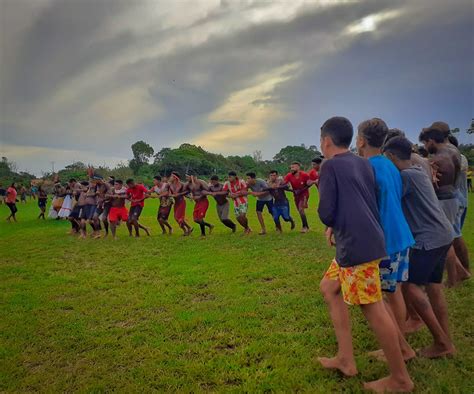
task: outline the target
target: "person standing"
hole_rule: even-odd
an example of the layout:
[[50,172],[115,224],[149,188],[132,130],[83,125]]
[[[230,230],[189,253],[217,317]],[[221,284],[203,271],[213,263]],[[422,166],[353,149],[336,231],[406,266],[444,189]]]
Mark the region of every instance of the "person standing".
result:
[[309,187],[313,185],[319,186],[318,185],[319,181],[319,174],[320,168],[324,157],[318,156],[314,158],[313,158],[311,162],[312,167],[309,171],[308,173],[309,179],[307,182],[307,186]]
[[230,171],[228,174],[228,180],[225,182],[222,190],[229,193],[229,197],[233,199],[234,203],[234,211],[236,218],[239,223],[244,229],[244,234],[249,234],[251,230],[248,224],[247,213],[248,208],[247,187],[246,183],[242,180],[238,178],[235,171]]
[[157,219],[160,226],[162,230],[163,235],[167,234],[167,229],[170,236],[173,230],[171,226],[168,221],[171,210],[173,203],[173,198],[169,197],[169,185],[163,181],[160,175],[154,177],[153,181],[155,185],[150,189],[150,193],[155,193],[159,199],[160,203],[157,215]]
[[38,188],[37,192],[38,196],[38,206],[40,209],[40,213],[38,217],[38,219],[43,218],[41,219],[45,220],[45,214],[47,202],[47,194],[46,192],[41,185]]
[[209,234],[211,234],[214,227],[213,225],[205,221],[205,217],[209,206],[209,202],[206,193],[204,193],[208,191],[208,187],[207,183],[202,180],[198,179],[196,175],[192,174],[187,176],[187,182],[186,187],[190,192],[191,197],[195,202],[195,206],[193,212],[193,218],[194,222],[200,226],[201,236],[204,237],[206,236],[206,227],[210,228],[209,229]]
[[324,368],[340,370],[344,375],[351,376],[357,374],[353,351],[350,319],[347,305],[359,305],[371,328],[374,332],[387,360],[390,375],[386,377],[363,385],[365,389],[377,392],[410,392],[414,386],[406,367],[397,337],[397,329],[383,302],[381,288],[379,268],[380,261],[386,254],[384,235],[379,223],[374,172],[368,161],[351,153],[349,149],[353,136],[353,127],[348,119],[341,117],[334,117],[327,120],[321,128],[321,149],[326,159],[321,171],[319,187],[320,197],[318,212],[321,221],[327,226],[326,235],[328,244],[336,246],[336,255],[320,284],[333,323],[338,344],[338,351],[336,357],[330,358],[320,357],[319,361]]
[[26,204],[27,190],[25,186],[23,185],[21,185],[20,192],[20,199],[22,204]]
[[117,225],[122,221],[128,221],[128,211],[125,204],[127,197],[127,188],[123,184],[123,180],[115,180],[113,188],[109,192],[106,197],[110,202],[110,209],[108,217],[108,221],[110,222],[110,227],[113,239],[115,240],[117,239],[116,232]]
[[15,183],[13,183],[7,188],[6,192],[5,201],[6,205],[9,207],[11,214],[5,219],[9,222],[10,222],[12,218],[17,223],[16,214],[18,210],[16,205],[17,199],[17,191]]
[[128,188],[127,191],[128,198],[131,202],[131,204],[127,222],[127,226],[130,236],[132,236],[132,225],[135,230],[135,237],[139,237],[139,229],[142,228],[149,237],[150,233],[148,228],[139,223],[139,219],[141,214],[144,207],[144,200],[147,198],[148,192],[147,188],[142,184],[136,184],[133,179],[129,179],[125,182]]
[[306,216],[305,211],[308,207],[309,192],[307,183],[310,179],[307,173],[301,170],[301,164],[298,162],[293,162],[290,166],[290,172],[285,176],[284,181],[285,183],[290,184],[294,195],[295,204],[300,216],[302,223],[302,228],[301,232],[305,233],[309,231],[309,227]]
[[290,209],[289,202],[286,196],[286,191],[290,191],[288,185],[283,182],[282,178],[278,176],[278,172],[276,170],[272,170],[269,175],[268,188],[267,189],[274,199],[273,204],[273,210],[272,215],[278,232],[282,233],[282,228],[280,220],[280,216],[286,222],[291,222],[291,230],[295,229],[295,223],[293,219],[290,215]]
[[210,183],[208,186],[208,191],[205,191],[206,194],[213,196],[216,202],[216,206],[217,214],[221,222],[227,227],[231,229],[235,234],[237,226],[233,221],[229,219],[229,210],[230,204],[227,198],[228,194],[228,191],[223,191],[223,184],[219,183],[219,178],[217,175],[213,175],[210,179]]
[[179,226],[183,231],[183,236],[189,236],[193,232],[193,228],[186,222],[186,206],[185,195],[189,194],[189,191],[186,186],[181,180],[179,174],[173,170],[169,178],[169,196],[174,199],[174,217]]
[[263,179],[257,178],[255,172],[249,172],[246,174],[247,178],[247,185],[251,192],[250,194],[257,197],[256,208],[257,217],[261,227],[261,231],[259,235],[266,235],[266,229],[265,222],[263,216],[263,211],[266,206],[268,211],[273,216],[273,198],[267,189],[268,189],[268,184]]

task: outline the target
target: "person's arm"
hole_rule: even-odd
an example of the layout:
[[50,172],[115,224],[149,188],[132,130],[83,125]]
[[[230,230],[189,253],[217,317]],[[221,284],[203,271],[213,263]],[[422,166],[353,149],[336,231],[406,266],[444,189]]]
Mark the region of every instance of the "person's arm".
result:
[[322,173],[321,171],[319,188],[320,200],[318,209],[318,213],[321,221],[328,227],[333,227],[336,221],[337,207],[337,188],[336,179],[333,167],[327,163]]

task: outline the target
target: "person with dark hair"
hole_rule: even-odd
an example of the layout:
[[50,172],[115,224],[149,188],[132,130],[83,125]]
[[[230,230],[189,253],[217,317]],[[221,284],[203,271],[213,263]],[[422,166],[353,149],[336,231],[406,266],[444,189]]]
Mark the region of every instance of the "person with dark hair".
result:
[[293,162],[290,166],[290,171],[284,178],[284,183],[291,185],[291,189],[294,194],[294,198],[295,204],[300,216],[302,223],[302,228],[301,232],[306,234],[309,230],[309,227],[305,211],[308,207],[309,193],[309,187],[307,184],[308,180],[310,179],[307,173],[301,170],[301,164],[298,162]]
[[273,198],[271,194],[267,191],[269,185],[263,179],[257,178],[255,172],[249,172],[246,174],[247,178],[247,187],[251,190],[250,194],[257,197],[256,208],[257,217],[261,227],[261,231],[259,235],[266,235],[266,228],[264,219],[263,214],[264,209],[266,206],[268,211],[272,216],[273,212]]
[[92,236],[97,236],[97,229],[94,222],[94,215],[97,208],[97,179],[91,178],[89,183],[85,191],[85,198],[84,203],[81,210],[80,217],[80,238],[85,239],[87,236],[87,223],[91,226],[93,232]]
[[[448,140],[450,129],[448,124],[438,121],[428,127],[423,129],[419,137],[420,140],[431,155],[430,161],[435,172],[435,179],[434,186],[440,204],[445,214],[452,225],[455,237],[453,245],[448,252],[446,265],[448,274],[448,278],[447,285],[452,287],[469,278],[470,274],[468,270],[469,264],[469,260],[465,243],[462,237],[461,226],[461,221],[463,210],[460,205],[458,197],[459,190],[459,180],[461,169],[461,156],[457,148],[450,144]],[[456,253],[457,249],[460,254]]]
[[27,189],[26,188],[24,185],[21,185],[20,190],[20,200],[22,204],[26,204]]
[[314,185],[318,186],[319,178],[319,173],[323,158],[322,156],[318,156],[314,158],[313,158],[311,162],[311,166],[312,166],[308,173],[309,179],[307,182],[307,186],[309,187],[313,185]]
[[[105,182],[101,179],[98,180],[97,187],[97,207],[94,216],[94,223],[95,227],[99,230],[101,229],[101,221],[104,226],[105,233],[104,237],[107,237],[109,232],[109,224],[108,217],[111,206],[110,201],[106,196],[109,195],[113,187],[113,178],[109,177],[107,182]],[[99,238],[101,234],[97,234],[97,238]]]
[[169,196],[174,198],[174,217],[179,226],[183,231],[183,236],[189,236],[193,232],[193,228],[186,222],[185,213],[186,215],[186,206],[185,195],[189,194],[189,191],[186,186],[181,180],[179,174],[173,170],[169,178]]
[[18,209],[16,205],[17,199],[17,191],[15,183],[12,183],[7,189],[6,191],[5,202],[8,207],[9,208],[11,213],[10,214],[6,219],[9,223],[10,222],[12,218],[17,223],[16,214],[18,211]]
[[38,219],[43,218],[41,219],[45,220],[45,214],[47,202],[47,194],[46,192],[41,185],[38,188],[38,206],[40,209],[40,213],[38,217]]
[[171,210],[173,203],[173,199],[169,195],[169,185],[163,181],[162,177],[158,175],[154,177],[153,181],[154,185],[150,190],[150,193],[155,193],[157,197],[160,201],[160,205],[158,210],[157,217],[158,222],[162,230],[163,235],[167,234],[171,235],[173,230],[171,226],[168,221]]
[[229,192],[223,190],[223,184],[219,183],[219,178],[217,175],[213,175],[210,179],[209,188],[205,193],[214,197],[216,204],[217,214],[221,222],[227,227],[231,229],[234,234],[237,227],[235,223],[229,218],[229,209],[230,205],[227,197]]
[[413,390],[413,383],[409,376],[397,338],[397,328],[383,303],[379,269],[380,260],[386,255],[384,235],[379,220],[374,172],[368,161],[351,153],[348,149],[352,141],[353,131],[352,125],[348,119],[341,117],[335,117],[326,121],[321,128],[321,149],[326,159],[321,171],[319,187],[320,199],[318,210],[321,221],[327,226],[326,237],[329,244],[336,247],[336,255],[319,286],[329,307],[329,311],[335,330],[338,346],[338,352],[335,358],[318,358],[323,367],[330,369],[337,369],[347,376],[354,376],[357,372],[353,351],[350,319],[347,304],[360,306],[364,315],[375,334],[387,360],[390,376],[363,385],[365,389],[378,392],[393,391],[407,392]]
[[3,186],[4,185],[0,184],[0,205],[1,205],[5,202],[6,190]]
[[109,190],[109,194],[106,195],[106,197],[110,202],[111,206],[108,217],[108,221],[110,222],[110,227],[113,239],[117,239],[116,234],[116,228],[118,224],[122,221],[128,221],[128,211],[125,205],[126,200],[128,196],[127,189],[123,184],[123,180],[114,180],[114,185],[112,190]]
[[247,186],[245,182],[237,177],[236,171],[230,171],[228,174],[228,180],[224,184],[222,191],[229,192],[229,197],[233,199],[234,203],[234,211],[236,218],[239,223],[244,229],[244,234],[249,234],[251,230],[248,224],[248,220],[246,215],[248,209]]
[[268,189],[267,189],[273,198],[273,210],[272,214],[275,224],[276,228],[279,233],[282,233],[282,228],[280,220],[280,216],[286,222],[291,223],[291,230],[295,229],[295,223],[293,219],[290,215],[290,209],[289,202],[286,196],[286,191],[290,191],[288,185],[284,183],[282,178],[278,176],[278,171],[274,170],[269,172]]
[[[402,207],[415,239],[415,244],[410,251],[410,262],[408,280],[402,286],[404,296],[413,306],[432,334],[434,341],[433,345],[422,350],[420,354],[425,357],[434,358],[455,354],[455,349],[450,336],[446,299],[443,292],[442,279],[446,257],[453,240],[452,226],[440,206],[430,178],[417,166],[411,162],[411,144],[405,137],[398,137],[389,141],[384,148],[384,153],[395,165],[399,170],[401,174],[403,185]],[[425,285],[426,295],[421,287]]]
[[209,190],[207,183],[202,180],[198,179],[196,175],[194,173],[186,175],[187,181],[186,187],[190,191],[191,199],[195,201],[195,206],[193,212],[193,218],[194,222],[200,225],[201,237],[206,237],[206,227],[210,228],[209,229],[209,234],[211,234],[215,226],[205,221],[206,214],[209,206],[209,203],[206,192]]
[[148,191],[146,187],[142,184],[136,184],[133,179],[129,179],[126,181],[127,189],[127,194],[128,198],[131,202],[131,204],[127,222],[127,227],[129,232],[129,236],[132,236],[132,225],[135,230],[135,237],[140,237],[139,229],[143,229],[148,236],[151,236],[148,228],[139,223],[139,219],[142,211],[144,207],[144,201],[148,196]]
[[79,200],[84,188],[89,184],[86,181],[84,185],[78,182],[74,179],[70,179],[68,183],[72,194],[71,194],[74,204],[68,217],[68,219],[71,223],[71,227],[70,234],[78,234],[80,231],[80,219],[81,211],[84,204],[83,200],[79,205]]
[[[407,313],[405,304],[401,290],[401,284],[407,280],[409,265],[409,249],[415,242],[403,213],[401,200],[402,196],[402,182],[400,173],[392,162],[382,155],[382,145],[386,139],[388,128],[384,121],[378,118],[374,118],[362,122],[358,127],[358,133],[356,141],[356,145],[359,155],[369,160],[375,174],[377,201],[382,229],[383,229],[387,254],[382,260],[379,265],[381,280],[382,291],[385,292],[388,310],[398,328],[398,338],[404,359],[408,360],[415,357],[415,352],[406,341],[403,335]],[[377,357],[383,357],[381,351],[370,353]]]

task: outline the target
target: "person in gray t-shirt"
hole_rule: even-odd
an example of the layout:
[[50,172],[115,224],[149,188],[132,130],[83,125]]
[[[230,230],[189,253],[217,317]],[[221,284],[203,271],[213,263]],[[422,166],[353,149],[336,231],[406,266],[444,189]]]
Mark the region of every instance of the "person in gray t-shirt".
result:
[[261,226],[261,230],[260,235],[266,235],[266,229],[264,220],[263,215],[263,211],[266,206],[270,215],[273,215],[273,196],[265,189],[268,189],[268,184],[264,180],[257,178],[255,172],[250,172],[246,174],[247,178],[247,183],[248,187],[251,191],[251,195],[257,197],[256,211],[259,222]]
[[[446,257],[454,239],[454,231],[440,205],[431,181],[421,167],[412,165],[411,157],[412,145],[405,137],[396,137],[387,142],[383,149],[385,154],[396,166],[400,170],[403,184],[402,205],[405,216],[415,239],[415,245],[410,252],[408,281],[402,284],[402,289],[405,299],[410,302],[423,321],[428,327],[433,337],[433,344],[421,350],[420,355],[429,358],[437,358],[451,355],[455,353],[455,348],[450,338],[447,306],[442,283],[443,274]],[[425,286],[428,299],[421,287]]]

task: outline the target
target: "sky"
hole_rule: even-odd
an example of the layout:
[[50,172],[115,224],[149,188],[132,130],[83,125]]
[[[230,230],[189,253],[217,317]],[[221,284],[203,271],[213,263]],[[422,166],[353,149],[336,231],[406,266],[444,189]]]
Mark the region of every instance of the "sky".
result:
[[[366,118],[381,117],[391,127],[401,128],[414,143],[420,130],[435,121],[444,120],[453,128],[467,129],[474,114],[474,3],[470,0],[380,0],[363,1],[324,0],[316,1],[282,0],[271,1],[231,0],[0,0],[0,154],[15,162],[19,169],[38,174],[60,168],[76,160],[89,164],[114,166],[131,158],[131,144],[143,139],[157,151],[164,147],[176,147],[185,142],[199,145],[209,151],[226,155],[249,154],[259,149],[265,159],[270,159],[283,147],[289,145],[319,145],[319,128],[326,119],[336,115],[348,117],[355,126]],[[473,136],[464,134],[462,142],[473,142]]]

